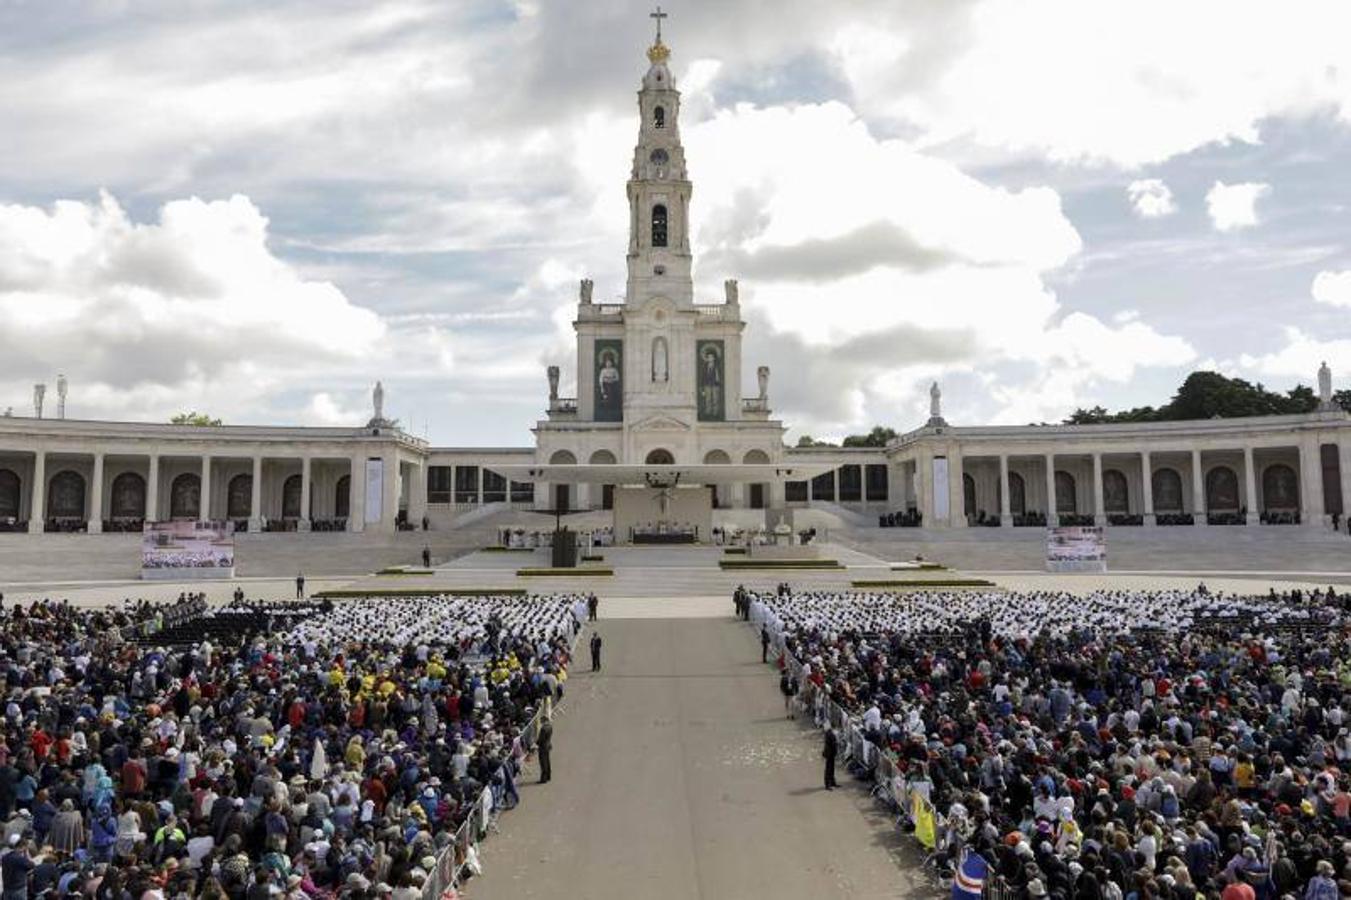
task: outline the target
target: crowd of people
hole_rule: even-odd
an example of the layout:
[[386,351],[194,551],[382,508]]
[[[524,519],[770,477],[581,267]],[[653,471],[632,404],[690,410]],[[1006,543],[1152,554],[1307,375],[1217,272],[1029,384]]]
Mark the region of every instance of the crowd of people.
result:
[[[1329,900],[1351,893],[1351,636],[1346,626],[1347,596],[1334,590],[1228,597],[1199,587],[1193,591],[1106,591],[1080,596],[1049,592],[938,593],[902,595],[738,591],[737,605],[782,648],[781,666],[801,676],[784,693],[812,697],[820,720],[824,704],[838,704],[891,766],[906,792],[919,793],[938,813],[935,860],[950,867],[969,850],[987,860],[1000,888],[1017,897],[1077,900],[1194,900],[1198,897]],[[847,737],[831,732],[823,756]]]
[[522,730],[546,716],[562,694],[574,640],[588,611],[585,597],[376,598],[315,607],[309,620],[279,628],[178,646],[156,643],[155,626],[197,608],[200,598],[183,597],[180,604],[89,610],[54,601],[0,609],[0,675],[7,693],[0,728],[0,898],[74,897],[122,898],[421,898],[443,853],[474,866],[473,851],[453,842],[460,825],[514,805],[525,749]]

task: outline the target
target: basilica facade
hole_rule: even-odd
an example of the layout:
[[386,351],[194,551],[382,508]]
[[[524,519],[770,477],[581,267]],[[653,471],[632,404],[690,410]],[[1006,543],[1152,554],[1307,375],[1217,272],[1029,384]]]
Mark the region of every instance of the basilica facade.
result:
[[693,189],[680,136],[680,96],[668,65],[670,51],[657,37],[638,91],[638,136],[628,180],[629,232],[624,302],[595,303],[590,281],[581,282],[574,321],[576,398],[559,396],[559,368],[547,370],[548,398],[531,448],[432,447],[385,420],[378,386],[369,422],[344,428],[167,425],[72,420],[35,415],[0,417],[0,531],[61,532],[137,531],[148,521],[176,518],[229,519],[247,531],[392,531],[398,528],[452,528],[467,517],[520,508],[611,513],[628,489],[697,488],[705,521],[754,526],[814,510],[855,527],[955,528],[1098,524],[1114,527],[1299,525],[1324,528],[1341,519],[1351,498],[1351,418],[1331,403],[1331,373],[1319,371],[1320,409],[1305,415],[1088,426],[963,427],[945,421],[936,384],[930,419],[883,448],[789,448],[770,406],[771,372],[742,358],[743,322],[736,280],[727,279],[720,302],[695,302],[689,225]]

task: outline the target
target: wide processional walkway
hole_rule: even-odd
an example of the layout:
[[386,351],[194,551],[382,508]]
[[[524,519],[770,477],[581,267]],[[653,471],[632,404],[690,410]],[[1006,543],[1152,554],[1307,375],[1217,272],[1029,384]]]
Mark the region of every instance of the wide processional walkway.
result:
[[602,601],[594,630],[602,636],[602,670],[590,672],[589,633],[582,634],[565,697],[555,716],[551,782],[536,785],[533,765],[521,785],[523,804],[502,820],[502,834],[483,846],[484,875],[466,885],[466,895],[485,900],[573,897],[601,900],[638,897],[654,900],[698,898],[886,898],[918,895],[916,856],[862,788],[833,793],[823,790],[821,732],[786,717],[774,668],[762,664],[757,632],[735,617],[728,598],[724,615],[712,618],[614,618],[631,614],[624,601]]

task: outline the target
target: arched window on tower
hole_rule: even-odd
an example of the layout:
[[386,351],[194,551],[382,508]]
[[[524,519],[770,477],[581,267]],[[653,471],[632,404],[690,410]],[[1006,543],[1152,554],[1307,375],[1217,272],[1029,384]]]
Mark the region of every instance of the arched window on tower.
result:
[[665,123],[665,111],[663,106],[656,106],[653,115],[653,124],[655,129],[664,129]]
[[667,210],[665,205],[659,204],[653,207],[652,216],[652,247],[667,247]]

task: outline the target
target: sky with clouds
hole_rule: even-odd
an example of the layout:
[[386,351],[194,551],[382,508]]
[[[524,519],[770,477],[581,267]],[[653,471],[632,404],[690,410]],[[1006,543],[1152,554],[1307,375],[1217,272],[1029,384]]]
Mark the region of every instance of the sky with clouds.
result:
[[[942,382],[946,417],[957,424],[1056,422],[1077,406],[1162,403],[1188,371],[1205,366],[1281,388],[1309,382],[1324,358],[1345,387],[1351,371],[1351,69],[1351,6],[1341,2],[1018,0],[715,0],[668,0],[665,33],[683,100],[682,127],[691,177],[697,299],[719,303],[723,278],[740,278],[748,391],[758,363],[772,366],[771,401],[792,432],[835,437],[882,423],[909,429],[927,418],[928,382]],[[545,365],[562,364],[567,394],[574,364],[571,321],[579,277],[594,278],[598,302],[623,295],[627,216],[624,188],[637,131],[635,95],[652,34],[647,5],[615,0],[156,2],[9,0],[0,7],[0,406],[28,412],[34,382],[69,376],[71,417],[163,420],[178,410],[201,409],[232,423],[357,424],[368,418],[371,383],[384,380],[387,411],[438,445],[525,446],[546,402]]]

